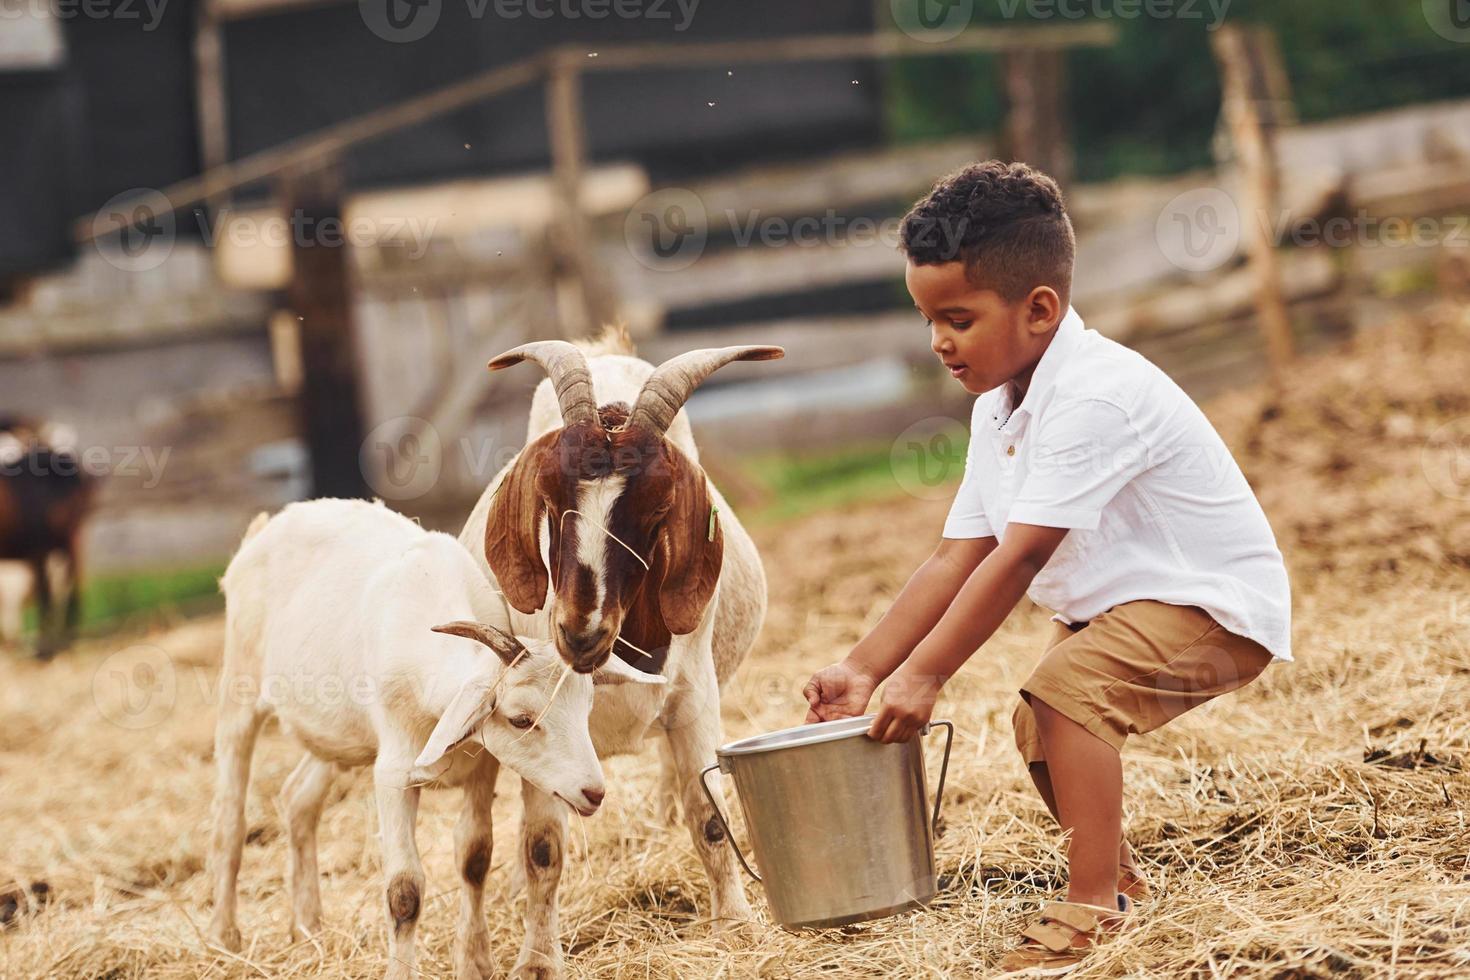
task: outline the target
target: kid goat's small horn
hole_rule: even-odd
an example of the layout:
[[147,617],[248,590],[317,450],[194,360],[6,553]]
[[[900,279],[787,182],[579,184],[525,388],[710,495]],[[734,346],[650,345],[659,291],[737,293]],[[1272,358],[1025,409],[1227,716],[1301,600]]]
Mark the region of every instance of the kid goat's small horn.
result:
[[774,360],[784,356],[784,349],[777,346],[734,346],[722,348],[690,351],[667,360],[657,368],[643,385],[629,419],[629,425],[642,424],[661,434],[666,432],[677,413],[697,387],[713,372],[734,361]]
[[454,621],[431,627],[432,632],[456,636],[477,641],[493,650],[504,663],[511,664],[526,649],[515,636],[489,624],[472,621]]
[[569,342],[553,340],[529,343],[519,346],[492,359],[487,366],[494,372],[528,360],[538,363],[546,372],[551,381],[559,402],[563,423],[569,426],[578,422],[597,421],[598,415],[590,374],[585,357],[581,350]]

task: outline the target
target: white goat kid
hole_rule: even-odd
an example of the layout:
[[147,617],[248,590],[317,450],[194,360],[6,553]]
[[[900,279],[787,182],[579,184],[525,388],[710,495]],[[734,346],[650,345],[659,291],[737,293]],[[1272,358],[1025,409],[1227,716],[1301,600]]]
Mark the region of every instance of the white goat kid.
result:
[[[321,927],[315,831],[333,778],[346,768],[372,764],[382,840],[390,945],[388,978],[407,978],[415,974],[415,929],[425,882],[414,835],[420,784],[464,787],[464,808],[455,832],[456,864],[463,878],[455,957],[460,980],[491,976],[488,933],[481,905],[492,845],[491,805],[497,768],[507,765],[538,791],[534,804],[593,814],[604,795],[603,776],[586,727],[595,683],[649,682],[651,678],[616,666],[589,677],[568,673],[549,642],[521,642],[510,634],[504,606],[456,539],[428,531],[379,504],[338,499],[292,504],[274,518],[257,517],[221,582],[227,601],[225,646],[215,750],[217,774],[211,858],[215,910],[207,938],[224,949],[239,950],[235,888],[244,837],[244,805],[254,738],[269,713],[308,750],[280,794],[291,842],[292,939],[308,938]],[[535,962],[560,957],[552,937],[527,937],[520,961]]]
[[[548,372],[533,398],[526,447],[487,487],[459,538],[512,608],[511,623],[517,633],[554,639],[564,660],[583,671],[623,659],[639,670],[669,678],[667,688],[628,688],[598,692],[591,718],[592,739],[601,757],[639,751],[648,732],[661,733],[666,787],[682,804],[684,820],[712,887],[709,917],[718,922],[753,918],[739,874],[717,816],[699,787],[698,776],[721,742],[720,692],[753,644],[766,612],[766,580],[754,544],[703,471],[683,403],[706,376],[731,361],[780,358],[781,348],[743,347],[689,352],[656,368],[632,355],[626,340],[614,334],[599,344],[578,346],[558,341],[530,343],[491,361],[492,370],[532,359]],[[565,822],[527,805],[522,840],[554,839],[550,862],[525,861],[529,914],[555,900]]]

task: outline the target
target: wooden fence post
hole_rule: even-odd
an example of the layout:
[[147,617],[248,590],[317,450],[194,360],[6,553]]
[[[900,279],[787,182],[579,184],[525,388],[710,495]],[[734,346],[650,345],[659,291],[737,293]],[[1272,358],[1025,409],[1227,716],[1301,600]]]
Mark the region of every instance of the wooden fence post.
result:
[[279,184],[292,237],[292,277],[286,294],[299,328],[302,375],[298,400],[301,430],[309,448],[313,496],[364,497],[371,494],[359,460],[364,435],[349,265],[350,253],[342,217],[341,171],[334,161],[323,167],[290,174]]
[[614,321],[617,314],[611,288],[596,261],[591,245],[592,235],[582,207],[581,193],[586,170],[585,124],[581,100],[582,73],[576,51],[556,51],[551,54],[546,89],[547,124],[556,201],[551,228],[551,243],[562,284],[570,288],[558,288],[559,308],[575,307],[563,313],[563,332],[568,335],[587,334]]
[[1272,232],[1280,223],[1276,218],[1279,179],[1274,150],[1274,137],[1277,126],[1289,117],[1280,106],[1284,76],[1273,37],[1267,28],[1225,23],[1211,35],[1211,44],[1221,75],[1223,117],[1229,129],[1240,170],[1242,194],[1240,216],[1243,244],[1249,263],[1256,273],[1256,316],[1266,347],[1271,384],[1282,391],[1286,369],[1294,357],[1294,344]]
[[225,165],[229,160],[228,138],[227,97],[225,82],[224,51],[221,23],[210,2],[201,2],[196,8],[193,41],[196,117],[199,133],[201,171],[207,171]]
[[1007,159],[1025,162],[1047,173],[1065,190],[1073,179],[1074,161],[1067,122],[1065,95],[1065,51],[1058,49],[1020,49],[1005,52],[1001,58],[1004,89],[1007,97],[1008,111],[1004,129],[1003,152]]

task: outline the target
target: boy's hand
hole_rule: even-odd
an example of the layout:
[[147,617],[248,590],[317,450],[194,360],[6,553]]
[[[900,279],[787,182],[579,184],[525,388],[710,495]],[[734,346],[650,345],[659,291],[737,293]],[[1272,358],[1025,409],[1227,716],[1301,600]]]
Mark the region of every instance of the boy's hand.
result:
[[858,716],[864,713],[877,685],[875,678],[843,661],[831,665],[815,673],[804,687],[803,693],[809,705],[806,723],[829,721]]
[[884,743],[906,742],[922,729],[930,720],[942,681],[933,677],[913,677],[901,669],[890,677],[884,689],[880,707],[868,733],[871,738]]

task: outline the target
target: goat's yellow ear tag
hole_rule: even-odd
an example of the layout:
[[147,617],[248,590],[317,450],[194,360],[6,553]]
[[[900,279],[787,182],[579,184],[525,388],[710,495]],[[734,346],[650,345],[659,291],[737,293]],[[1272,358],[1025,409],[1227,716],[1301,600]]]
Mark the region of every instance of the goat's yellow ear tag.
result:
[[712,505],[709,518],[707,535],[707,539],[710,543],[714,541],[717,527],[717,519],[718,509],[717,505]]

